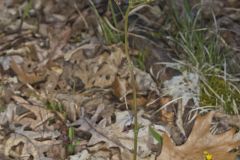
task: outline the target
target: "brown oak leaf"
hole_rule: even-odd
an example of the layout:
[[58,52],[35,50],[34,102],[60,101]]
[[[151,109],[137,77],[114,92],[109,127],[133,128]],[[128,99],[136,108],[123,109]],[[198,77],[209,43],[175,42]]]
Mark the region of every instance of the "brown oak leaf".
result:
[[221,134],[215,135],[211,134],[210,132],[211,122],[213,117],[215,113],[211,112],[207,114],[207,115],[199,117],[196,120],[193,128],[191,133],[186,142],[186,143],[180,146],[176,146],[167,135],[163,135],[163,147],[161,153],[157,158],[157,160],[203,160],[204,158],[204,151],[206,151],[212,155],[213,159],[220,160],[235,160],[236,158],[236,153],[230,151],[240,145],[240,140],[235,137],[235,129],[232,129]]

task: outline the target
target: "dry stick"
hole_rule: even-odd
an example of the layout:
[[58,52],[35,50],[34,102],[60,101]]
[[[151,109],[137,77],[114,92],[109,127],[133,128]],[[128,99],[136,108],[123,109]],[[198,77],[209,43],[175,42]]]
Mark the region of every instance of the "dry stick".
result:
[[137,95],[136,90],[136,85],[134,75],[134,69],[133,64],[130,57],[129,53],[128,32],[128,17],[131,6],[131,2],[130,2],[125,15],[124,31],[125,39],[125,53],[127,58],[129,71],[130,71],[131,84],[133,92],[133,105],[134,123],[134,141],[133,156],[133,160],[137,160],[137,152],[138,134],[138,128],[137,111],[137,106],[136,99]]

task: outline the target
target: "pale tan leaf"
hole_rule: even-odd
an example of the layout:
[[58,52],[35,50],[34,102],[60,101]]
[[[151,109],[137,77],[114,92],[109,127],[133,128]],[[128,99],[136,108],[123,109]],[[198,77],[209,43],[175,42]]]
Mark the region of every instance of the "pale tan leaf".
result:
[[199,117],[196,119],[192,132],[188,138],[188,139],[185,144],[184,144],[180,146],[176,146],[167,135],[163,135],[163,147],[161,153],[156,160],[202,160],[204,157],[204,151],[206,151],[212,155],[214,159],[219,160],[235,160],[236,156],[236,154],[232,153],[230,153],[231,150],[239,146],[240,144],[240,140],[235,139],[234,135],[236,130],[232,129],[224,133],[216,135],[211,134],[210,131],[211,122],[215,112],[211,112],[207,114],[207,115]]
[[111,86],[115,79],[115,77],[119,69],[119,65],[121,64],[123,58],[125,57],[122,50],[121,49],[116,47],[112,47],[112,51],[110,54],[106,52],[105,52],[98,56],[94,58],[88,59],[84,59],[80,62],[79,63],[79,67],[74,70],[74,76],[80,78],[85,85],[86,88],[90,88],[94,86],[96,87],[100,87],[102,88]]
[[27,101],[20,97],[16,96],[12,96],[12,97],[17,103],[23,107],[28,110],[35,115],[36,118],[35,119],[27,117],[27,114],[25,114],[16,118],[15,121],[19,121],[17,122],[27,125],[25,124],[29,124],[31,128],[35,129],[41,127],[43,123],[44,123],[52,117],[55,115],[48,110],[42,107],[29,104]]
[[[44,152],[48,152],[50,148],[54,146],[63,143],[59,140],[54,139],[56,138],[60,135],[57,131],[55,132],[43,132],[23,131],[16,131],[19,133],[12,133],[5,143],[4,153],[7,157],[11,156],[17,158],[26,159],[26,160],[32,156],[34,160],[43,160],[45,156],[44,157]],[[46,140],[37,140],[39,139],[48,139]],[[13,149],[16,148],[19,147],[19,149],[15,150]]]
[[[128,126],[129,126],[133,123],[132,120],[133,120],[131,115],[128,111],[125,111],[121,112],[116,112],[116,122],[112,124],[107,124],[107,120],[105,119],[101,120],[98,124],[94,123],[92,119],[82,118],[72,124],[73,125],[80,125],[80,126],[77,131],[85,131],[90,132],[92,136],[91,137],[88,143],[89,147],[100,143],[103,142],[107,145],[107,148],[116,147],[120,149],[122,159],[124,159],[128,156],[127,160],[128,159],[132,157],[133,143],[134,132],[132,129],[125,131],[123,130]],[[138,158],[142,160],[148,159],[152,159],[154,158],[150,156],[152,152],[150,147],[148,145],[149,140],[151,136],[148,131],[148,126],[150,125],[150,121],[142,118],[142,116],[143,112],[139,112],[138,117],[138,121],[141,126],[138,133],[139,137],[138,142]]]

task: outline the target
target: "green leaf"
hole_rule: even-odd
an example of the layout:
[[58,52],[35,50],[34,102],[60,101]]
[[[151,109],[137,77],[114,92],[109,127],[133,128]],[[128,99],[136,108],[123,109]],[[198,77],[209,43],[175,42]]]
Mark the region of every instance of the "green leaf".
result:
[[29,17],[29,13],[32,8],[32,0],[30,0],[24,8],[23,12],[23,16],[24,18],[28,18]]
[[155,132],[155,128],[154,130],[150,125],[149,127],[149,131],[152,136],[157,140],[159,144],[162,144],[162,137],[156,130]]
[[67,150],[68,154],[73,154],[75,149],[75,145],[73,144],[68,144],[67,146]]
[[70,141],[73,141],[75,135],[74,130],[73,126],[72,128],[71,126],[68,130],[68,137]]

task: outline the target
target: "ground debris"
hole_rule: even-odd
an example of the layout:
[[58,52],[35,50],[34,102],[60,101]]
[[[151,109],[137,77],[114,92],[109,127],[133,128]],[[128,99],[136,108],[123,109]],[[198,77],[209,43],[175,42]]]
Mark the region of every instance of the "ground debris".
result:
[[[47,160],[58,160],[63,159],[78,160],[121,160],[132,159],[133,151],[134,127],[138,127],[137,159],[142,160],[190,160],[194,159],[201,160],[206,159],[206,153],[219,160],[226,159],[233,160],[239,152],[239,132],[234,131],[240,129],[239,120],[239,110],[240,93],[239,89],[240,31],[239,11],[240,3],[236,0],[194,0],[188,3],[182,0],[172,2],[165,0],[144,0],[133,2],[130,10],[128,27],[129,49],[130,58],[133,64],[133,73],[137,94],[134,100],[130,71],[124,44],[124,31],[125,13],[130,1],[118,0],[47,0],[1,0],[0,5],[0,159]],[[208,81],[212,76],[227,89],[227,97],[216,91],[220,86],[212,87]],[[134,124],[133,108],[136,99],[138,124]],[[230,104],[231,114],[226,114],[226,98]],[[202,105],[204,95],[210,100],[211,104]]]

